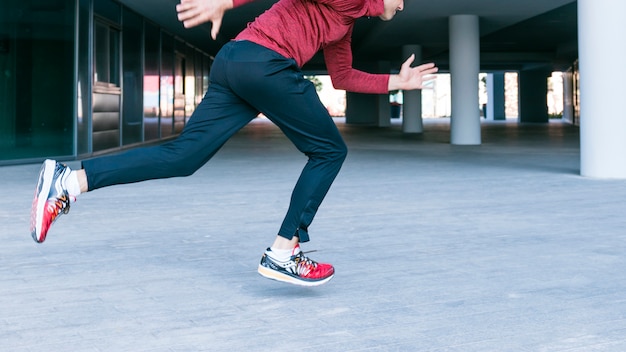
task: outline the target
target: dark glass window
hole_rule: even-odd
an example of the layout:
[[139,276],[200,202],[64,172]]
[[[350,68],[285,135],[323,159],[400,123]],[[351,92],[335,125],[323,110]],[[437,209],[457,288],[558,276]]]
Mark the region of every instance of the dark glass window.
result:
[[122,115],[123,127],[122,126],[123,145],[141,142],[143,133],[142,123],[143,119],[143,94],[142,49],[143,21],[141,17],[128,9],[124,9],[123,14],[123,25],[122,29],[123,39],[123,104]]
[[195,109],[195,72],[196,68],[195,57],[195,49],[188,45],[186,45],[186,63],[184,80],[185,98],[185,122],[187,122],[189,118]]
[[120,24],[120,5],[112,0],[93,0],[94,8],[94,13],[100,16],[108,21],[117,25]]
[[90,46],[90,29],[93,25],[93,18],[90,7],[91,0],[79,0],[78,15],[78,47],[77,94],[77,100],[76,104],[77,108],[77,138],[76,145],[77,155],[83,155],[90,152],[90,134],[91,107],[92,101],[91,90],[92,80],[91,75],[92,49]]
[[60,0],[52,2],[14,1],[0,1],[0,142],[0,160],[68,156],[74,154],[74,42],[75,0]]
[[161,122],[161,137],[167,137],[173,134],[174,111],[174,38],[170,35],[162,31],[161,40],[161,71],[160,88]]
[[144,58],[143,96],[143,111],[144,139],[146,141],[160,138],[159,129],[160,105],[159,101],[160,97],[160,33],[159,29],[155,24],[145,21]]
[[120,86],[120,31],[101,21],[96,21],[95,30],[95,40],[94,54],[95,58],[94,69],[94,81],[97,82],[109,83],[115,86]]

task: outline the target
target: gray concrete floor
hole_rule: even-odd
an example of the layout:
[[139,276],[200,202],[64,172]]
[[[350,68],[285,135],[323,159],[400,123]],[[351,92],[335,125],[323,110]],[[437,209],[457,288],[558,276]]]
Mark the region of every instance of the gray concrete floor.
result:
[[306,159],[271,125],[259,119],[236,135],[215,158],[191,177],[154,181],[106,188],[81,196],[68,214],[57,220],[44,244],[33,243],[28,232],[29,209],[39,164],[0,167],[4,200],[0,205],[0,351],[567,351],[626,351],[626,181],[580,178],[578,128],[558,123],[522,126],[510,122],[484,123],[482,146],[450,146],[447,120],[426,120],[425,135],[404,137],[398,125],[383,129],[339,125],[351,150],[342,170],[310,229],[312,241],[302,247],[315,259],[335,264],[337,275],[329,284],[315,288],[301,288],[264,279],[256,273],[257,262],[279,227],[293,185]]

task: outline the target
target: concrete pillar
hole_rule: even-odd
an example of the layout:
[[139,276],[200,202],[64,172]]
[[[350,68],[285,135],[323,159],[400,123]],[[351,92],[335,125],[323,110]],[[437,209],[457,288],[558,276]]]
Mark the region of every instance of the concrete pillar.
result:
[[574,100],[573,98],[575,93],[574,89],[573,74],[572,69],[571,69],[563,73],[563,101],[564,105],[563,114],[563,120],[573,124],[578,124],[578,121],[576,121],[574,111]]
[[626,22],[623,17],[626,12],[626,0],[578,0],[578,11],[579,60],[580,76],[580,102],[581,174],[588,177],[626,179],[626,110],[623,103],[626,96],[626,70],[623,65],[626,60],[626,46],[618,33],[626,33]]
[[524,70],[519,72],[519,123],[548,123],[549,121],[547,102],[548,85],[547,81],[552,72],[548,67],[543,67],[530,70]]
[[370,125],[374,126],[379,124],[379,116],[380,96],[373,94],[364,94],[360,93],[346,92],[346,124],[363,125]]
[[[407,90],[403,92],[403,116],[402,125],[404,133],[423,133],[422,108],[422,101],[421,90]],[[404,45],[402,49],[402,63],[412,54],[415,54],[415,60],[413,66],[416,66],[422,64],[422,48],[418,45]]]
[[[386,127],[391,125],[391,114],[390,110],[389,94],[369,94],[346,92],[346,124],[369,125],[381,127]],[[391,63],[388,61],[380,61],[363,68],[369,72],[390,73]]]
[[486,119],[491,120],[505,120],[505,75],[502,71],[497,73],[489,73],[487,76],[487,80],[486,85],[488,98]]
[[449,18],[450,42],[450,63],[452,103],[451,118],[451,143],[459,145],[481,145],[480,109],[479,104],[479,82],[480,59],[479,18],[475,15],[454,15]]

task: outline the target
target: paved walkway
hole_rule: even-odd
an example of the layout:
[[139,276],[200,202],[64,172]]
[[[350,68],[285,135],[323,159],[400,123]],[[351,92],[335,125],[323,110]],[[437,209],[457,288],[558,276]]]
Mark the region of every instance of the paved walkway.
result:
[[310,230],[312,241],[303,248],[318,251],[310,256],[336,265],[337,275],[329,284],[315,288],[301,288],[264,279],[255,272],[259,258],[279,227],[294,183],[305,160],[272,125],[258,119],[232,139],[212,161],[191,177],[105,188],[83,196],[53,227],[45,244],[34,244],[28,233],[29,207],[39,164],[0,167],[4,200],[0,205],[0,351],[528,351],[626,351],[626,181],[597,180],[579,177],[578,128],[560,124],[518,126],[514,123],[484,123],[482,146],[450,146],[447,121],[427,121],[424,136],[403,136],[398,125],[383,129],[340,125],[350,149],[349,157]]

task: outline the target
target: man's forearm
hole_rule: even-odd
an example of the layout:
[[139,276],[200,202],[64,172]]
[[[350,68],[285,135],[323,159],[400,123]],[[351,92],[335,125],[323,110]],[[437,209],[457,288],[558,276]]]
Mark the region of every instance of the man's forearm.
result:
[[250,3],[258,0],[233,0],[233,8],[239,7],[248,3]]

